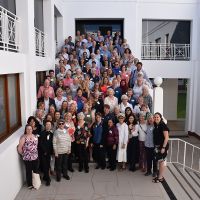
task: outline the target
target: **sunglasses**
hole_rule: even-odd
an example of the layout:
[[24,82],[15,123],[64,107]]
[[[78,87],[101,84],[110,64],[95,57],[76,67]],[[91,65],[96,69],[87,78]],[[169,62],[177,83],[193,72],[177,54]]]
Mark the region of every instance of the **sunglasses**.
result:
[[64,125],[64,123],[59,123],[59,125]]

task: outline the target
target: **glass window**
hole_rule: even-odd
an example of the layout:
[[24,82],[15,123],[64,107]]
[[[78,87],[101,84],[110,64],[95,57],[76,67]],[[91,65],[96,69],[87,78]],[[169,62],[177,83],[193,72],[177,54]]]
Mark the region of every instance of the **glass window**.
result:
[[21,119],[20,106],[20,102],[19,75],[17,74],[12,74],[8,75],[0,75],[0,143],[6,139],[8,137],[16,130],[21,126]]
[[16,87],[15,82],[16,84],[16,76],[14,75],[8,75],[7,79],[8,81],[8,98],[9,110],[9,114],[10,120],[9,118],[10,124],[10,126],[13,127],[17,122],[17,100]]
[[5,78],[6,77],[0,76],[0,134],[4,133],[6,130],[6,126],[7,122],[6,119],[5,115],[6,117],[6,113],[5,106],[6,108],[5,101],[6,103],[5,98]]

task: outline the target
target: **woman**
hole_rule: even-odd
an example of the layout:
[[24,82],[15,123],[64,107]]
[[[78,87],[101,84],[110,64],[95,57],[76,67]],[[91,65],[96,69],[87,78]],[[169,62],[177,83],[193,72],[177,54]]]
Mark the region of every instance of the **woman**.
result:
[[105,136],[105,140],[108,159],[108,162],[109,164],[107,168],[110,168],[110,171],[114,171],[116,168],[116,160],[117,148],[119,140],[119,134],[118,130],[114,124],[113,120],[111,119],[109,119],[108,122],[108,129]]
[[42,128],[38,121],[37,120],[34,116],[30,116],[27,121],[27,124],[31,126],[33,130],[32,129],[32,133],[38,137],[40,136],[40,133]]
[[105,154],[105,133],[103,132],[102,119],[102,114],[100,113],[96,113],[95,116],[95,121],[91,128],[91,136],[90,143],[91,141],[91,146],[93,149],[93,158],[97,165],[96,168],[97,169],[102,168],[100,169],[105,169],[106,165]]
[[70,112],[66,112],[68,113],[65,113],[64,117],[65,123],[65,129],[68,129],[69,131],[69,133],[71,137],[71,152],[68,157],[68,170],[72,172],[74,172],[74,170],[72,166],[72,162],[75,152],[75,139],[74,135],[75,127],[74,123],[72,119],[72,114]]
[[88,103],[85,103],[83,108],[83,112],[85,116],[84,121],[85,119],[85,121],[88,125],[88,126],[90,129],[93,124],[95,120],[95,115],[94,110],[91,110],[91,108]]
[[148,107],[151,113],[152,111],[152,98],[150,94],[149,95],[149,90],[148,86],[144,85],[146,86],[143,86],[142,90],[142,94],[144,101],[145,104],[149,106]]
[[65,113],[68,111],[68,103],[65,99],[62,103],[60,111],[61,115],[61,118],[64,118]]
[[122,101],[120,105],[120,112],[125,113],[125,110],[128,106],[133,112],[133,108],[131,104],[129,103],[128,102],[128,96],[124,94],[124,95],[121,96],[121,99]]
[[126,80],[122,79],[120,83],[120,87],[122,92],[122,94],[126,94],[128,89],[128,84],[127,86]]
[[26,125],[24,135],[20,138],[18,147],[18,151],[22,156],[22,158],[25,164],[26,172],[26,179],[29,190],[33,188],[32,181],[32,170],[34,173],[38,173],[38,138],[33,133],[33,129],[31,125]]
[[77,126],[74,134],[76,143],[77,150],[79,163],[79,171],[80,173],[83,169],[84,166],[85,173],[87,173],[89,172],[88,159],[89,157],[88,152],[88,148],[90,133],[88,126],[85,122],[84,119],[84,115],[81,111],[77,116],[78,120]]
[[55,100],[56,110],[59,111],[61,110],[61,108],[63,101],[66,101],[66,97],[63,97],[63,90],[60,88],[58,88],[56,92],[56,98],[53,100]]
[[118,106],[118,100],[114,95],[114,90],[111,88],[109,88],[107,94],[108,92],[108,96],[104,99],[104,104],[106,104],[110,106],[110,112],[113,112],[115,107]]
[[85,102],[86,104],[87,100],[84,96],[83,98],[83,92],[81,88],[78,88],[77,90],[77,94],[74,98],[75,102],[76,100],[77,106],[77,110],[78,114],[80,112],[82,112],[84,105]]
[[158,112],[154,114],[154,125],[153,136],[155,148],[155,150],[157,153],[155,156],[156,161],[158,162],[159,168],[159,172],[157,177],[153,179],[154,184],[155,183],[162,182],[164,179],[165,161],[167,155],[167,151],[169,147],[168,141],[169,139],[169,129],[165,123],[163,122],[162,115]]
[[147,126],[145,118],[146,116],[146,112],[145,114],[142,110],[139,114],[139,126],[138,130],[139,134],[139,148],[140,152],[139,157],[139,167],[143,173],[144,172],[146,171],[146,158],[144,142],[145,142]]
[[136,118],[133,114],[131,114],[128,119],[127,125],[128,123],[129,139],[127,149],[127,157],[129,165],[129,170],[134,172],[136,169],[136,163],[138,163],[139,153],[139,149],[138,132],[138,126]]
[[[130,116],[133,115],[133,113],[130,107],[127,107],[125,110],[125,122],[127,123]],[[136,115],[134,115],[134,116],[135,116]],[[137,117],[136,118],[137,120]]]
[[117,157],[118,163],[122,163],[121,164],[120,168],[123,169],[125,169],[126,168],[127,154],[128,135],[128,125],[124,122],[125,120],[125,115],[122,113],[120,113],[118,117],[119,123],[117,123],[117,126],[116,124],[119,134],[119,140],[118,149],[118,153]]
[[102,92],[104,97],[105,97],[109,86],[110,86],[108,77],[104,77],[102,81],[102,83],[100,87],[101,92]]
[[53,141],[53,147],[55,155],[56,174],[56,178],[57,182],[60,182],[61,180],[61,173],[63,173],[63,177],[67,180],[70,180],[70,178],[68,175],[68,155],[70,154],[71,150],[71,138],[68,131],[65,128],[65,121],[62,119],[61,118],[58,122],[58,129],[54,132]]
[[122,80],[125,80],[127,85],[128,85],[129,81],[129,74],[126,69],[126,65],[122,65],[121,68],[121,76]]
[[[157,164],[154,158],[154,146],[153,137],[154,123],[154,119],[153,114],[149,113],[148,112],[147,119],[147,128],[146,132],[145,147],[146,156],[147,164],[147,170],[145,174],[145,176],[148,176],[152,174],[152,170],[153,172],[153,177],[155,177],[157,173]],[[153,165],[153,171],[152,168],[152,163]]]

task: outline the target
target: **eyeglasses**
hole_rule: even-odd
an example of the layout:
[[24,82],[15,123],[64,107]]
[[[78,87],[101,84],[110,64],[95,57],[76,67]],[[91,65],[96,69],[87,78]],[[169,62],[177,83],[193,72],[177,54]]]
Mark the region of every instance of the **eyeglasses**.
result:
[[64,123],[59,123],[59,125],[64,125]]

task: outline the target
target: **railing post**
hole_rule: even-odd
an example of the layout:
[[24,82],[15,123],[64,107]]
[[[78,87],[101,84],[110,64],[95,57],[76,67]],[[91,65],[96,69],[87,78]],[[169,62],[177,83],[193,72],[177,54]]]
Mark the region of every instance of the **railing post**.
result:
[[186,154],[186,143],[185,141],[184,148],[184,152],[183,165],[183,170],[185,170],[185,166]]

